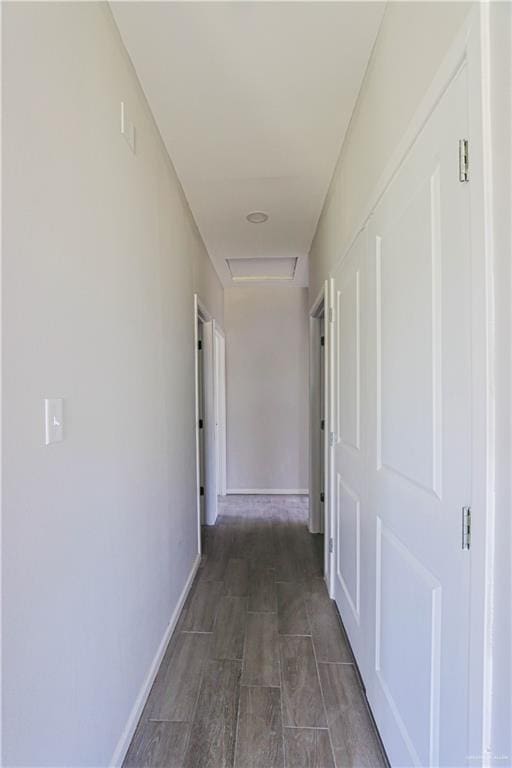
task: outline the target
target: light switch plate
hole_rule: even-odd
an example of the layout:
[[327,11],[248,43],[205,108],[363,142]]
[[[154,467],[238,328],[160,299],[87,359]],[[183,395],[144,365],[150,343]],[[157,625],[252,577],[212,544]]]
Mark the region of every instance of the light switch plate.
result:
[[64,424],[63,419],[64,413],[63,402],[63,398],[48,398],[44,400],[45,422],[45,444],[48,445],[64,440]]

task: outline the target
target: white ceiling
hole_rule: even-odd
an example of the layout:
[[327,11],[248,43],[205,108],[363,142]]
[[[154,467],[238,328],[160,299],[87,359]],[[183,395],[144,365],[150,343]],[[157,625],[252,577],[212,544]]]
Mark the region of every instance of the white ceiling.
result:
[[[307,285],[307,256],[329,184],[385,7],[379,2],[114,2],[110,6],[144,89],[215,268],[224,285],[235,285],[225,259],[269,257],[298,260],[290,285]],[[245,215],[254,210],[268,212],[269,220],[263,224],[248,224]]]

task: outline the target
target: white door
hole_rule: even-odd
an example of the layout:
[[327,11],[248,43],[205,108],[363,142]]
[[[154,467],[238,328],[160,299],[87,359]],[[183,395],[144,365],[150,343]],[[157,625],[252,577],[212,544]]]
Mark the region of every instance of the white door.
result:
[[205,452],[204,429],[205,418],[204,399],[203,349],[203,323],[198,318],[197,325],[197,387],[198,391],[197,396],[197,406],[199,457],[199,493],[200,515],[200,523],[205,524]]
[[322,316],[317,322],[320,336],[319,355],[319,407],[320,429],[320,437],[318,449],[319,457],[319,476],[318,483],[319,487],[320,509],[318,532],[323,534],[325,530],[325,450],[326,410],[326,405],[325,390],[326,386],[325,365],[325,348],[324,319]]
[[331,343],[334,347],[333,364],[333,424],[336,441],[333,452],[333,542],[334,546],[333,571],[334,596],[363,676],[368,672],[368,642],[370,615],[362,616],[362,594],[369,595],[368,568],[363,566],[374,555],[367,549],[371,538],[368,531],[367,478],[367,452],[364,420],[365,406],[365,364],[367,303],[366,298],[366,233],[362,231],[341,264],[333,274],[334,325]]
[[366,691],[392,765],[463,766],[467,764],[469,577],[470,553],[461,547],[461,509],[471,503],[471,421],[469,184],[459,182],[459,141],[468,135],[466,69],[462,69],[444,94],[370,219],[368,230],[368,380],[369,500],[373,521],[371,532],[375,551],[373,587],[373,673]]
[[214,525],[217,517],[217,457],[215,387],[215,334],[214,321],[203,322],[202,338],[204,401],[204,446],[205,492],[205,521],[207,525]]

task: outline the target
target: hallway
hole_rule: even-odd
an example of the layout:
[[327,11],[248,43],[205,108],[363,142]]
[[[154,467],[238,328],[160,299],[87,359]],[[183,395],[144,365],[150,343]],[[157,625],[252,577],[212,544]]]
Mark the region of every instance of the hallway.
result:
[[260,768],[341,768],[385,765],[364,700],[350,652],[333,603],[329,600],[322,577],[323,535],[312,536],[307,529],[307,496],[228,496],[220,502],[218,523],[204,532],[203,560],[162,663],[125,762],[125,768],[161,767]]
[[463,2],[262,0],[56,2],[2,2],[2,327],[0,535],[0,768],[369,768],[512,768],[512,2]]

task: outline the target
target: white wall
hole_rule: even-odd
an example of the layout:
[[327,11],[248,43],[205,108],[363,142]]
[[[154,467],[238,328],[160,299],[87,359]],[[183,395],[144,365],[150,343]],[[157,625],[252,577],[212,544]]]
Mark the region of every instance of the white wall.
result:
[[465,18],[470,6],[462,2],[390,2],[387,6],[366,74],[334,174],[311,249],[310,268],[310,301],[315,299],[330,269],[345,251],[355,232],[370,196],[421,101],[453,39]]
[[[3,7],[3,420],[3,759],[5,765],[102,766],[108,765],[195,560],[197,543],[195,491],[193,294],[195,286],[213,312],[222,313],[222,289],[215,278],[190,213],[106,4],[12,4]],[[43,448],[43,397],[65,397],[65,442]],[[120,100],[124,100],[137,131],[135,156],[119,133]],[[211,270],[199,285],[192,280]]]
[[225,289],[225,314],[227,378],[227,490],[306,490],[308,485],[307,450],[307,416],[308,412],[307,371],[308,336],[307,289],[271,286],[267,287],[240,287]]

